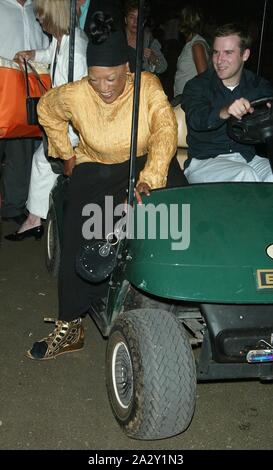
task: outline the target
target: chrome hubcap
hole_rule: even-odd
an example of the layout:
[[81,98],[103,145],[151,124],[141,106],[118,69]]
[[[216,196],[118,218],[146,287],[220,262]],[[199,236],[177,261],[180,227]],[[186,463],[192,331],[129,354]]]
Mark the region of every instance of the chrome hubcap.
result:
[[119,342],[115,347],[113,352],[112,365],[112,379],[116,398],[119,404],[122,408],[127,409],[131,402],[133,394],[133,371],[131,359],[128,349],[125,343]]

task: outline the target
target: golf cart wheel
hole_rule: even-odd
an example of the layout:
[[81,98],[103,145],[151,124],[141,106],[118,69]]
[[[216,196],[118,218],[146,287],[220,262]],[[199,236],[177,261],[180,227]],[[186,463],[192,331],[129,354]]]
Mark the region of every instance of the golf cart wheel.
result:
[[150,309],[137,309],[129,312],[118,317],[114,324],[109,337],[106,355],[106,378],[108,395],[114,415],[121,427],[128,436],[138,439],[160,439],[173,436],[185,431],[191,421],[194,412],[196,397],[196,370],[192,350],[186,333],[183,327],[171,313],[162,310]]
[[58,230],[57,219],[55,210],[53,205],[49,211],[47,219],[46,245],[46,265],[49,272],[53,277],[57,277],[59,271],[60,259],[60,244]]

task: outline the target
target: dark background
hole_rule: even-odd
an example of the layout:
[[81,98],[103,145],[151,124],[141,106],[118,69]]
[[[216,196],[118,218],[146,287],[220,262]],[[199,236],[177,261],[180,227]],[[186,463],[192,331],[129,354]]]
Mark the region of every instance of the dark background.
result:
[[[245,66],[256,72],[258,63],[265,0],[231,0],[227,1],[219,0],[148,0],[147,2],[150,6],[150,10],[154,34],[162,44],[164,53],[164,40],[161,41],[161,32],[160,27],[169,17],[179,13],[186,4],[191,4],[200,8],[203,13],[205,22],[205,32],[208,40],[213,34],[213,30],[216,25],[232,22],[238,23],[247,27],[253,39],[251,51],[251,57]],[[262,46],[260,58],[259,70],[259,74],[273,82],[273,69],[272,65],[273,53],[273,0],[267,0],[267,5]],[[173,79],[176,68],[177,59],[184,45],[184,39],[181,37],[177,48],[170,57],[166,57],[169,64],[168,71],[163,74],[160,78],[167,94],[172,99]]]
[[[259,41],[261,31],[264,8],[264,0],[231,0],[227,1],[219,0],[204,0],[200,1],[194,0],[185,1],[181,0],[150,0],[151,8],[151,13],[156,22],[163,23],[166,19],[171,10],[176,10],[178,14],[185,4],[192,4],[200,7],[204,14],[205,23],[217,24],[221,24],[229,22],[234,22],[246,25]],[[264,37],[261,59],[261,74],[264,75],[264,73],[270,77],[267,78],[273,78],[272,64],[273,52],[273,2],[268,0],[265,20]]]
[[[212,17],[221,23],[233,21],[240,22],[246,22],[250,19],[254,19],[257,23],[262,20],[264,5],[264,0],[231,0],[227,1],[219,0],[190,0],[186,1],[180,0],[150,0],[150,3],[153,16],[158,17],[163,21],[170,10],[175,9],[178,11],[183,8],[186,4],[191,4],[200,7],[204,12],[207,17]],[[271,18],[271,26],[272,24],[272,1],[268,0],[267,3],[267,19]]]

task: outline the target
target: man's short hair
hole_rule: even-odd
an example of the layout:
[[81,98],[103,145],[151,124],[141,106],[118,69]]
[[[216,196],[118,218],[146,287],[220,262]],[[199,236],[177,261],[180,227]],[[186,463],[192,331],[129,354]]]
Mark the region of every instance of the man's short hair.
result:
[[252,41],[250,36],[245,28],[235,23],[227,23],[229,24],[225,24],[218,27],[217,28],[214,35],[214,39],[218,37],[224,37],[232,35],[237,35],[240,39],[240,45],[241,53],[242,53],[247,49],[251,48],[251,43]]

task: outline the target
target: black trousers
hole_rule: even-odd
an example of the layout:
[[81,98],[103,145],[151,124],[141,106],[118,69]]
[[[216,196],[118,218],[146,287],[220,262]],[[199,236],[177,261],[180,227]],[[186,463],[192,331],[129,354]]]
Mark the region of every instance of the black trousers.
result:
[[[84,315],[88,310],[92,301],[106,296],[108,288],[108,281],[97,284],[92,284],[80,278],[77,274],[75,268],[75,259],[81,245],[87,242],[82,233],[83,224],[87,220],[86,216],[82,216],[82,208],[90,203],[97,204],[102,210],[104,220],[104,214],[105,196],[113,196],[113,205],[122,204],[126,198],[126,190],[128,186],[129,162],[109,165],[97,163],[82,163],[74,169],[68,188],[64,211],[64,234],[58,285],[59,301],[59,320],[70,321]],[[170,168],[168,182],[168,186],[180,186],[187,183],[176,159],[173,159]],[[138,157],[136,161],[136,180],[146,161],[146,157]]]
[[13,217],[19,215],[24,211],[28,195],[29,185],[31,173],[32,159],[35,146],[35,139],[4,139],[0,141],[1,184],[2,204],[1,213],[3,217]]

